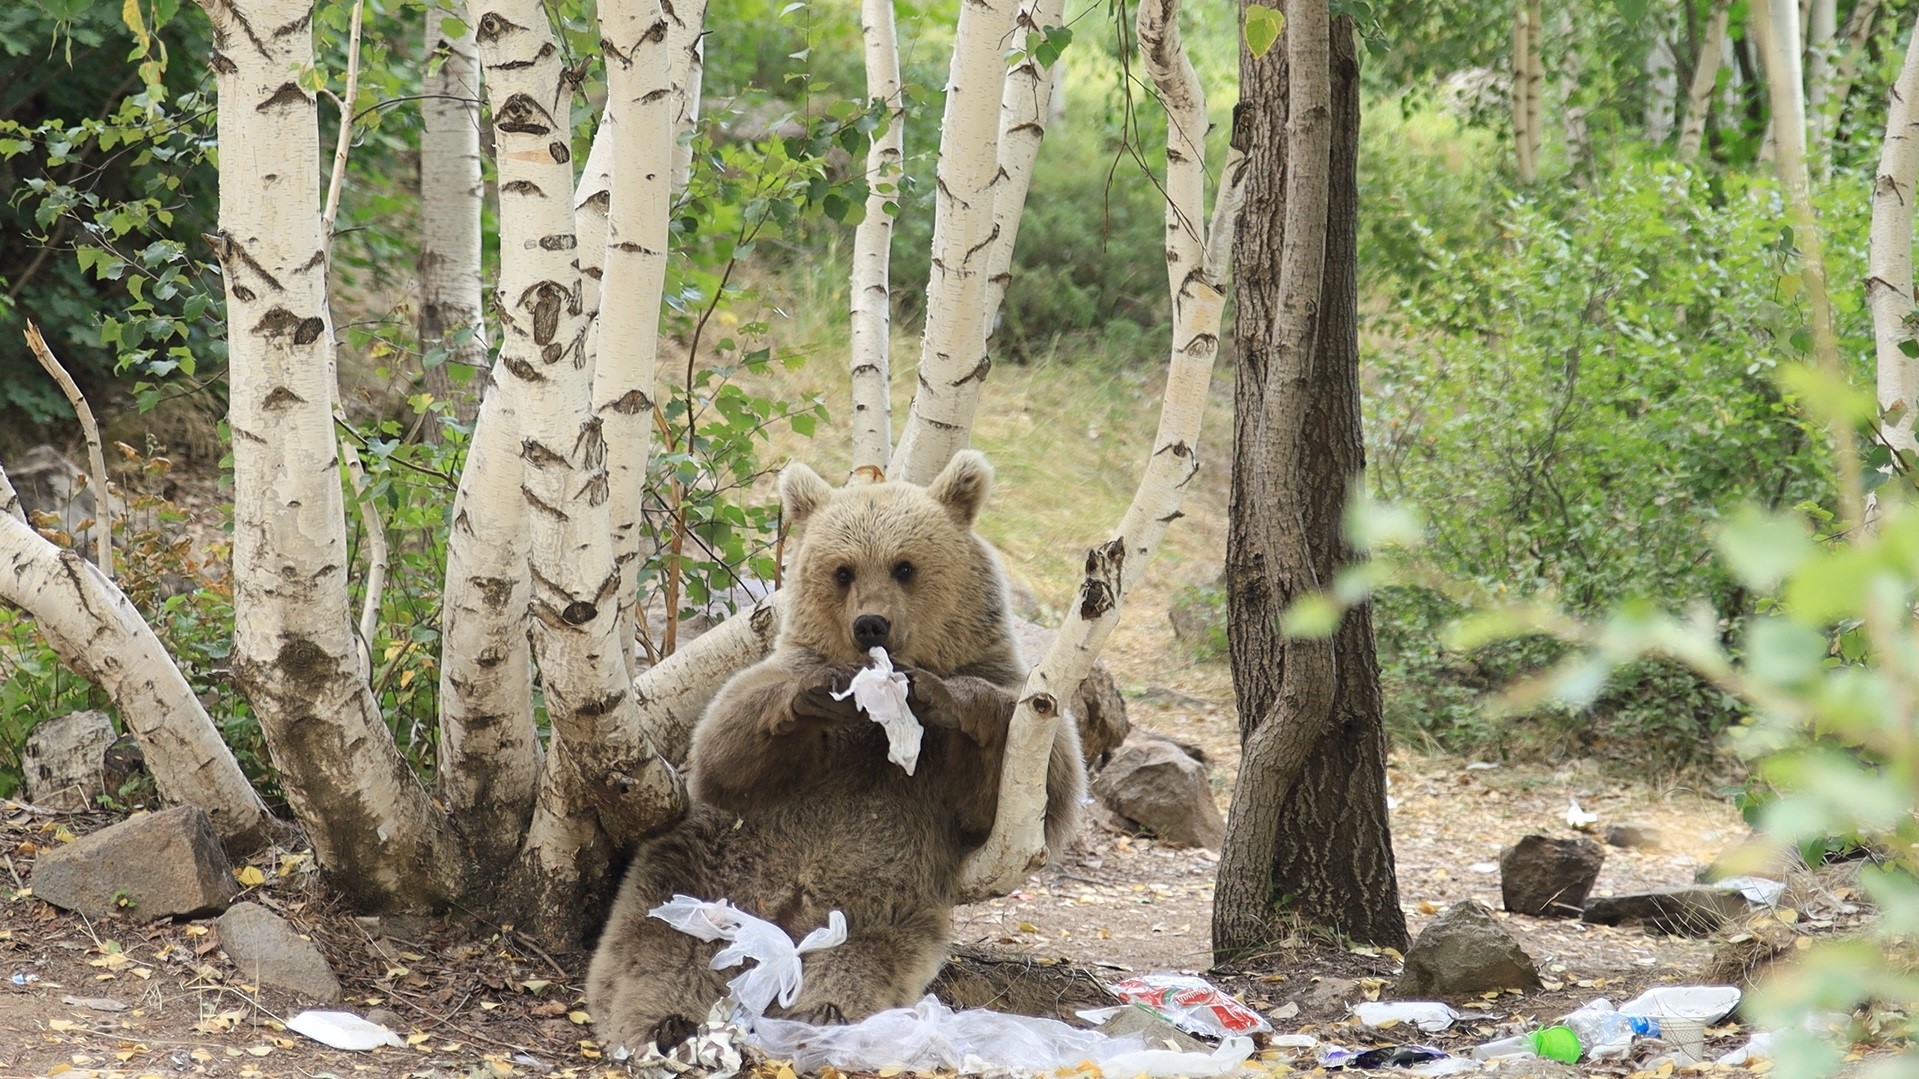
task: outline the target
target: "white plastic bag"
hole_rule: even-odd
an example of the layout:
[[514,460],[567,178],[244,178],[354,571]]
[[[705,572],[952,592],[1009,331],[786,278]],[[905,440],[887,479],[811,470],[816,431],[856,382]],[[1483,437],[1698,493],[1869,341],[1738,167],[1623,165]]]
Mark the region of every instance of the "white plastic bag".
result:
[[845,691],[831,694],[836,701],[852,695],[857,706],[884,729],[889,743],[888,759],[911,776],[915,771],[924,729],[907,704],[909,681],[906,675],[895,670],[886,650],[880,646],[868,650],[874,665],[858,670]]
[[797,946],[780,926],[738,910],[725,900],[711,902],[676,894],[671,901],[649,911],[649,915],[702,940],[724,939],[732,942],[716,954],[710,964],[713,969],[725,969],[752,958],[757,963],[727,983],[741,1016],[748,1021],[760,1018],[776,999],[782,1007],[790,1007],[798,997],[802,981],[802,955],[844,943],[847,933],[845,918],[839,910],[830,911],[828,926],[809,932]]
[[1352,1013],[1365,1027],[1378,1029],[1400,1023],[1413,1023],[1422,1031],[1430,1033],[1447,1030],[1459,1017],[1458,1012],[1442,1002],[1363,1002],[1351,1006]]
[[385,1046],[405,1048],[407,1042],[389,1028],[348,1012],[307,1010],[286,1020],[286,1028],[332,1048],[349,1051],[368,1051]]
[[794,1021],[766,1018],[753,1025],[752,1038],[757,1046],[774,1058],[791,1059],[797,1072],[808,1073],[830,1066],[845,1071],[869,1071],[897,1067],[913,1071],[951,1070],[970,1075],[1002,1070],[1039,1073],[1074,1067],[1089,1060],[1113,1076],[1188,1076],[1196,1079],[1231,1074],[1251,1056],[1254,1043],[1248,1038],[1230,1038],[1212,1053],[1182,1052],[1149,1048],[1139,1035],[1112,1037],[1055,1021],[975,1009],[957,1013],[929,995],[912,1008],[892,1009],[847,1026],[820,1027]]

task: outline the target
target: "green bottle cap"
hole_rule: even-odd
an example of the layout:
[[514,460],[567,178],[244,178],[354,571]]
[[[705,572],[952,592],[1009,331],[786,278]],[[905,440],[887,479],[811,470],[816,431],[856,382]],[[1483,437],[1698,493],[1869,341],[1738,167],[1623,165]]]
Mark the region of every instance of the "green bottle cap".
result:
[[1569,1027],[1561,1025],[1545,1028],[1534,1033],[1532,1039],[1536,1052],[1540,1057],[1566,1063],[1575,1063],[1580,1059],[1582,1047],[1577,1033]]

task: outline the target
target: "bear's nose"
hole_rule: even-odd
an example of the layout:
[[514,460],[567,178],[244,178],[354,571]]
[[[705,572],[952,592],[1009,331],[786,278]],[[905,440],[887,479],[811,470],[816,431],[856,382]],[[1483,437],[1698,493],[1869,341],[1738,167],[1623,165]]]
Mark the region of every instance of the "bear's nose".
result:
[[861,615],[853,622],[853,634],[858,645],[863,649],[886,646],[890,630],[890,622],[880,615]]

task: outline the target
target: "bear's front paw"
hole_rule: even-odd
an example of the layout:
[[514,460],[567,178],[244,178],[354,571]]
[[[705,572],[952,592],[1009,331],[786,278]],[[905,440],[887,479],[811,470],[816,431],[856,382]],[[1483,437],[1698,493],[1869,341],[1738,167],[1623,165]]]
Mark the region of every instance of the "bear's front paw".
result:
[[960,729],[964,727],[963,717],[957,701],[941,677],[923,669],[901,664],[897,669],[908,677],[908,693],[907,702],[914,715],[923,725],[950,729]]
[[796,719],[814,723],[848,723],[859,719],[858,707],[851,695],[837,701],[833,694],[844,693],[858,667],[838,666],[821,669],[803,681],[796,689],[791,699],[791,712]]
[[845,1022],[844,1014],[837,1004],[825,1002],[807,1008],[795,1010],[791,1017],[795,1020],[815,1026],[839,1025]]
[[700,1026],[689,1017],[678,1015],[669,1015],[658,1022],[649,1033],[648,1040],[652,1042],[661,1053],[668,1053],[696,1035]]

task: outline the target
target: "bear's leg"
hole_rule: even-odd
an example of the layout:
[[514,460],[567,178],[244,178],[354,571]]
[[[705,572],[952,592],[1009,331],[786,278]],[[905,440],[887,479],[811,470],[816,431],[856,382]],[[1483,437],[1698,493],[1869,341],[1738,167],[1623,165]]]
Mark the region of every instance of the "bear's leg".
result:
[[610,1048],[623,1046],[636,1054],[652,1041],[667,1051],[695,1033],[713,1005],[725,997],[728,991],[724,980],[708,966],[717,946],[676,930],[658,919],[643,918],[638,924],[611,922],[588,971],[588,1002],[597,1033]]
[[835,947],[804,956],[802,992],[792,1008],[784,1010],[783,1016],[817,1024],[858,1021],[883,1010],[915,1004],[944,964],[950,935],[950,923],[943,908],[919,911],[866,930],[850,930],[847,941]]

